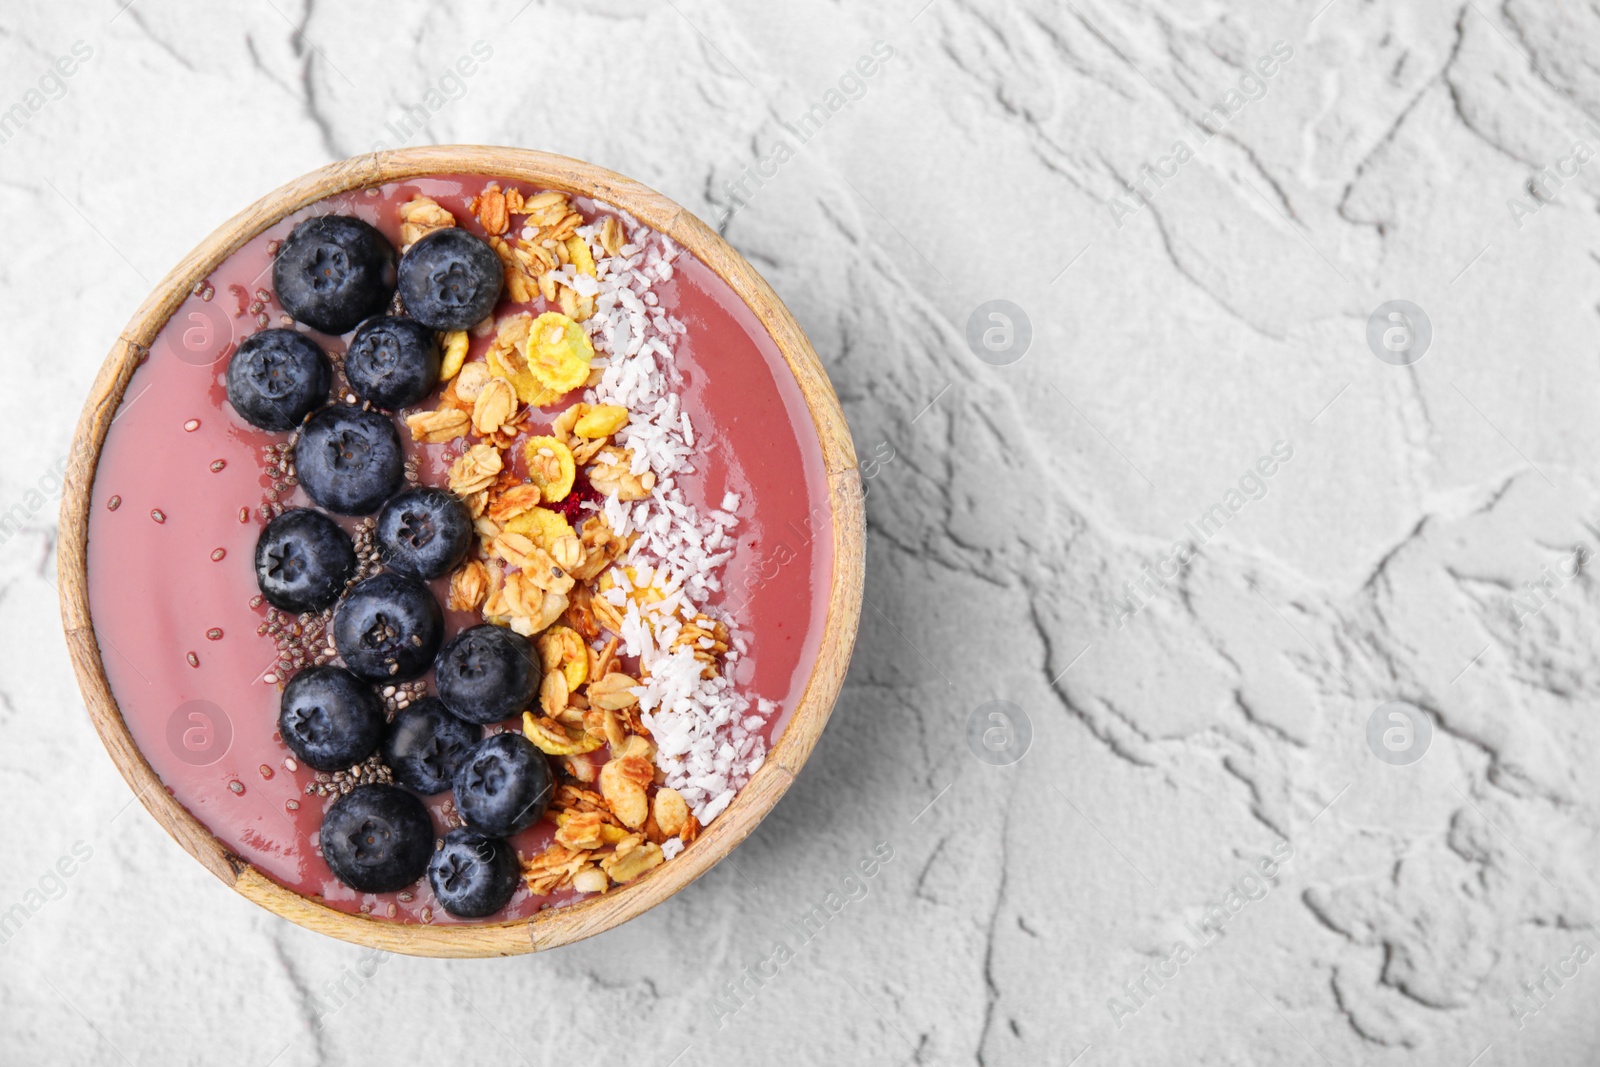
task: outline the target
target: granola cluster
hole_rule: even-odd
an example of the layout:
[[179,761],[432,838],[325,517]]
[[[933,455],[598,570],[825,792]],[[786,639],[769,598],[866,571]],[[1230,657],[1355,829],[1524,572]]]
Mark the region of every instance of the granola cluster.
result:
[[[549,311],[518,314],[444,337],[443,391],[434,409],[414,412],[404,419],[414,441],[460,449],[449,468],[448,487],[466,502],[478,533],[474,552],[451,576],[448,604],[532,639],[545,669],[537,706],[523,713],[523,734],[554,761],[561,779],[552,807],[555,844],[523,864],[529,891],[542,896],[563,889],[600,893],[639,877],[694,840],[702,827],[682,793],[668,786],[639,702],[651,679],[647,667],[630,666],[619,650],[637,642],[641,626],[660,636],[662,648],[691,652],[704,678],[717,678],[730,645],[726,624],[687,606],[680,609],[648,570],[628,562],[638,531],[618,535],[604,508],[608,500],[628,504],[649,498],[659,483],[647,460],[617,440],[631,422],[628,406],[577,401],[576,396],[601,384],[606,365],[581,324],[596,313],[596,257],[616,256],[627,247],[623,227],[610,215],[591,228],[560,192],[525,195],[493,184],[469,205],[502,261],[510,297],[519,304],[542,300]],[[448,210],[419,195],[402,208],[402,241],[407,246],[433,230],[458,224]],[[559,408],[547,435],[529,432],[535,408]]]

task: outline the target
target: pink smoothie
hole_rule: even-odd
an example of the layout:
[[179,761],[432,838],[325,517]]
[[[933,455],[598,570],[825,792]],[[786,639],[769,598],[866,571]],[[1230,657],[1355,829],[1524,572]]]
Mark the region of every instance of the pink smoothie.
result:
[[[400,894],[361,894],[336,882],[314,845],[328,800],[304,793],[315,774],[303,765],[289,770],[290,751],[275,735],[282,679],[269,681],[278,658],[272,637],[257,635],[268,608],[255,606],[254,547],[265,520],[260,509],[273,487],[261,464],[261,448],[290,438],[249,427],[226,403],[224,372],[235,343],[264,327],[285,325],[271,291],[271,254],[296,223],[317,213],[353,214],[375,225],[399,247],[398,206],[417,194],[429,195],[481,235],[466,205],[492,177],[449,176],[401,182],[332,198],[277,223],[235,253],[175,312],[132,379],[102,452],[93,490],[88,555],[91,611],[109,681],[130,731],[170,793],[232,851],[278,883],[337,909],[411,921],[456,922],[436,904],[425,879]],[[653,287],[663,306],[689,327],[678,348],[683,409],[690,414],[701,454],[678,483],[701,511],[717,508],[729,489],[741,496],[738,549],[723,573],[724,595],[707,605],[728,607],[749,649],[732,674],[743,694],[779,703],[766,732],[773,743],[802,693],[819,648],[832,565],[828,488],[821,452],[804,400],[776,347],[735,292],[687,252],[676,259],[674,277]],[[444,471],[465,442],[415,447],[425,484],[444,485]],[[517,919],[573,896],[536,897],[522,888],[496,920]],[[512,839],[523,858],[547,845],[554,827],[547,820]],[[448,792],[426,800],[440,834],[447,828]],[[534,412],[527,432],[546,433],[554,411]],[[546,310],[540,300],[521,308],[505,299],[496,313]],[[342,339],[310,333],[331,354],[344,351]],[[478,619],[450,612],[448,635]],[[284,505],[310,506],[302,492],[280,494]],[[577,197],[573,205],[592,221],[599,209]],[[470,359],[479,357],[490,339],[475,338]],[[442,605],[446,582],[433,583]]]

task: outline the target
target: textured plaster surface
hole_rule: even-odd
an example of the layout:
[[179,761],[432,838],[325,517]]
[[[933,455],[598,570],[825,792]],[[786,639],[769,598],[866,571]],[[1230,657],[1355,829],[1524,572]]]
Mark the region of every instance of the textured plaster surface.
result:
[[[0,470],[0,787],[8,812],[0,907],[25,909],[0,946],[0,1062],[36,1064],[569,1063],[575,1054],[631,1064],[1592,1064],[1600,1048],[1596,859],[1600,591],[1586,566],[1600,549],[1600,314],[1600,16],[1569,3],[1172,3],[1107,0],[389,3],[23,3],[0,9],[0,109],[24,108],[0,145],[3,464]],[[810,334],[838,389],[868,476],[869,567],[859,646],[832,724],[793,790],[733,858],[664,906],[599,939],[534,957],[454,963],[375,955],[280,922],[219,885],[133,804],[83,711],[56,622],[54,470],[100,360],[140,299],[189,248],[242,205],[309,169],[362,150],[432,142],[521,145],[583,157],[645,181],[714,223],[771,281]],[[1382,363],[1365,340],[1369,314],[1394,298],[1422,307],[1433,339],[1419,363]],[[1021,308],[1032,342],[992,366],[965,340],[975,308],[997,298]],[[493,57],[462,83],[440,81],[481,40]],[[79,41],[93,53],[66,79],[45,76]],[[893,54],[867,78],[853,72],[878,41]],[[49,873],[76,846],[90,854],[68,879]]]

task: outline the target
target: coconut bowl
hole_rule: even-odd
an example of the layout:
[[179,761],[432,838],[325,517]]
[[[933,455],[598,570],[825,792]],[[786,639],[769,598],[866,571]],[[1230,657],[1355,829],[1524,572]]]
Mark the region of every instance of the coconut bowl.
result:
[[[504,956],[559,946],[603,932],[667,900],[728,855],[778,802],[810,755],[840,692],[856,634],[861,600],[865,551],[862,486],[848,428],[825,370],[795,319],[751,265],[701,220],[669,199],[636,182],[588,163],[535,151],[483,146],[441,146],[368,154],[325,167],[271,192],[221,226],[175,267],[147,298],[115,341],[82,411],[66,476],[59,543],[59,585],[66,641],[90,716],[115,765],[149,813],[192,856],[235,891],[285,919],[336,938],[382,950],[437,957]],[[191,291],[237,249],[285,217],[331,195],[402,180],[443,174],[480,174],[605,201],[669,237],[717,274],[748,307],[773,342],[804,398],[825,468],[832,523],[819,537],[831,540],[831,574],[812,577],[826,589],[826,616],[819,649],[799,701],[764,762],[730,804],[681,854],[626,885],[515,921],[436,924],[399,923],[338,910],[275,882],[235,853],[166,790],[128,728],[107,675],[91,609],[88,542],[91,494],[106,436],[133,376],[162,328]]]

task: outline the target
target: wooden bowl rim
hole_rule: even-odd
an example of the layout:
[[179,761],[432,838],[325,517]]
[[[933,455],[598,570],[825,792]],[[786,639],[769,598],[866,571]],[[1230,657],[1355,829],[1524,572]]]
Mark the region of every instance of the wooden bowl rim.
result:
[[[196,859],[246,898],[293,922],[353,943],[413,955],[463,957],[510,955],[564,945],[604,931],[659,904],[704,873],[743,840],[782,796],[814,747],[841,689],[859,621],[865,550],[862,489],[848,427],[824,368],[797,322],[765,280],[722,238],[684,208],[648,187],[592,164],[535,150],[455,144],[365,154],[321,168],[269,193],[219,227],[173,269],[139,307],[104,362],[80,418],[65,480],[58,561],[63,624],[72,660],[92,720],[113,761],[148,811]],[[161,328],[195,286],[237,249],[281,218],[334,194],[410,178],[449,174],[483,175],[591,197],[628,212],[697,256],[729,284],[770,334],[805,396],[822,447],[833,519],[833,569],[821,647],[800,703],[763,766],[728,807],[683,854],[625,887],[522,920],[487,924],[403,924],[341,912],[281,886],[232,853],[167,791],[132,739],[104,672],[90,613],[86,559],[91,495],[100,451],[129,381]]]

